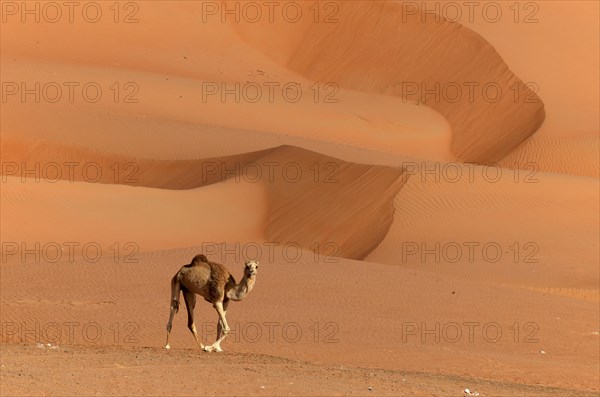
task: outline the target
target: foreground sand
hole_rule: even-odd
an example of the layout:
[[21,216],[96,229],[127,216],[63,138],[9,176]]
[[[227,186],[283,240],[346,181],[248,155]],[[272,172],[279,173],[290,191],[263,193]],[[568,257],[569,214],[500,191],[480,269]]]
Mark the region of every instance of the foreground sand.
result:
[[[222,345],[229,352],[264,354],[318,363],[448,375],[521,384],[591,391],[598,391],[597,366],[598,362],[597,303],[483,282],[476,282],[425,270],[319,256],[309,251],[285,250],[278,246],[269,251],[264,242],[253,242],[259,247],[261,264],[256,289],[245,301],[232,304],[227,313],[234,332]],[[79,259],[54,263],[21,262],[5,263],[1,269],[3,284],[2,294],[3,336],[5,342],[101,345],[139,346],[159,348],[163,345],[168,311],[169,277],[196,252],[211,252],[210,256],[225,263],[237,277],[240,273],[239,258],[247,245],[223,247],[217,244],[135,255],[133,264],[123,258],[106,257],[94,263]],[[199,302],[196,309],[197,323],[205,342],[214,338],[216,314],[206,302]],[[187,328],[185,312],[175,316],[171,347],[197,349]],[[23,279],[28,280],[28,289],[21,288],[18,282]]]
[[[289,395],[313,396],[334,395],[378,396],[421,395],[461,395],[466,387],[483,395],[524,396],[585,396],[589,394],[567,389],[530,386],[505,382],[494,382],[464,377],[435,375],[406,371],[397,371],[339,365],[320,364],[260,354],[227,353],[212,355],[177,349],[168,352],[155,348],[109,347],[92,347],[72,346],[55,349],[40,348],[29,345],[3,346],[1,361],[3,368],[3,395],[27,395],[34,396],[57,395],[96,395],[98,390],[104,390],[103,395],[153,396],[244,395],[284,396]],[[30,361],[36,361],[35,369],[30,368]]]

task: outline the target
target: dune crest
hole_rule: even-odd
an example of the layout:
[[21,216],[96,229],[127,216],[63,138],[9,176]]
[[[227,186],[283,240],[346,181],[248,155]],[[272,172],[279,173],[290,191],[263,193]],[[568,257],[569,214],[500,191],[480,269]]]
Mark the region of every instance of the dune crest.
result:
[[178,190],[191,189],[224,181],[226,176],[235,177],[250,163],[254,161],[268,150],[228,156],[194,159],[165,159],[143,158],[101,151],[78,145],[72,145],[47,141],[40,141],[27,143],[12,139],[3,141],[2,145],[4,165],[0,173],[5,177],[13,177],[23,180],[35,181],[36,178],[46,182],[61,180],[72,182],[83,182],[147,187]]

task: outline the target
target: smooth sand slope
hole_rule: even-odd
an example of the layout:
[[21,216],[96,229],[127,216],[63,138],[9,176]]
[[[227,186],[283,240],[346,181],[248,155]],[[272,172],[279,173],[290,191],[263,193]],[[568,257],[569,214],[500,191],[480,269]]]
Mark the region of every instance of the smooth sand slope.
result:
[[[430,108],[404,102],[398,98],[343,89],[339,84],[329,88],[277,64],[239,39],[232,27],[217,19],[204,23],[193,23],[183,30],[173,31],[170,27],[175,20],[198,21],[202,19],[200,3],[180,2],[177,16],[168,17],[175,10],[166,2],[144,7],[139,24],[118,24],[56,23],[49,32],[40,24],[8,24],[1,43],[7,56],[2,58],[2,79],[17,84],[16,92],[7,96],[2,124],[3,136],[7,138],[52,140],[70,144],[75,143],[103,150],[142,157],[205,158],[257,150],[285,143],[262,144],[260,132],[307,138],[435,159],[450,159],[450,128],[446,120]],[[40,103],[31,95],[22,100],[20,82],[30,89],[40,83]],[[62,96],[54,103],[54,91],[43,94],[43,86],[54,82],[61,88]],[[103,93],[96,102],[90,102],[94,88],[87,97],[82,88],[91,83]],[[102,31],[102,46],[92,49],[87,43],[95,42]],[[76,82],[71,102],[65,83]],[[182,47],[189,35],[195,37],[194,45]],[[239,93],[222,97],[227,89]],[[179,143],[182,139],[189,143],[183,149]],[[286,85],[297,88],[289,94]],[[209,87],[219,90],[210,95]],[[146,43],[144,48],[138,46],[139,42]],[[27,46],[21,43],[29,38]]]
[[[114,256],[116,247],[131,254],[136,252],[197,244],[204,241],[224,241],[231,240],[254,241],[263,237],[262,223],[266,211],[264,191],[259,185],[233,181],[195,189],[177,191],[152,188],[139,188],[121,185],[108,185],[62,181],[56,182],[22,183],[18,178],[7,178],[7,182],[3,183],[1,211],[3,215],[2,236],[5,260],[22,260],[27,249],[34,249],[36,242],[42,247],[38,261],[54,261],[56,256],[66,260],[69,256],[69,242],[79,243],[72,248],[78,257],[86,244],[97,245],[105,256]],[[91,246],[87,256],[96,257],[98,251]],[[56,246],[60,246],[64,251],[56,253]]]
[[425,269],[435,273],[459,275],[475,282],[488,282],[537,289],[597,302],[599,277],[598,263],[599,219],[597,206],[600,199],[597,180],[593,178],[568,176],[531,171],[464,166],[450,169],[436,181],[435,176],[415,171],[395,199],[394,221],[385,239],[365,260],[393,264],[416,269]]

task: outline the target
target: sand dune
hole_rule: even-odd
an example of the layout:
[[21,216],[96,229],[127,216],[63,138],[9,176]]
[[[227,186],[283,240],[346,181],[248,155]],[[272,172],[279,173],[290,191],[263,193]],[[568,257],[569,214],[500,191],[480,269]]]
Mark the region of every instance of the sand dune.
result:
[[[492,24],[478,13],[471,24],[465,12],[459,22],[485,37],[518,76],[533,87],[544,102],[547,116],[542,126],[536,134],[549,137],[574,138],[584,135],[597,135],[600,122],[600,116],[597,110],[600,106],[600,76],[596,72],[600,67],[600,55],[597,50],[600,45],[600,26],[598,22],[600,3],[592,1],[576,0],[568,3],[561,1],[550,1],[535,3],[498,3],[501,7],[504,16]],[[448,0],[438,2],[443,7]]]
[[[436,110],[446,118],[452,127],[452,152],[461,160],[485,163],[501,159],[537,130],[544,120],[543,104],[540,98],[521,82],[508,68],[494,49],[481,37],[463,26],[443,20],[422,23],[422,10],[417,9],[409,16],[402,2],[339,2],[335,3],[335,22],[297,24],[283,28],[266,20],[261,23],[246,23],[234,24],[242,38],[284,65],[304,76],[324,82],[332,81],[346,88],[395,96],[419,102]],[[487,91],[491,85],[498,94],[498,98]],[[468,84],[479,87],[469,94]],[[306,2],[304,11],[310,15],[310,5]],[[327,37],[337,37],[334,42]]]
[[[165,156],[164,152],[170,149],[182,158],[212,157],[258,150],[256,132],[274,132],[282,136],[292,136],[437,159],[450,159],[450,128],[446,120],[432,109],[383,95],[346,90],[337,86],[327,88],[276,63],[239,40],[231,27],[218,22],[194,25],[189,33],[199,38],[197,45],[183,49],[178,46],[183,39],[177,34],[157,38],[150,32],[169,23],[167,3],[157,3],[145,9],[144,17],[135,29],[128,30],[128,40],[141,40],[153,46],[147,51],[130,52],[122,38],[124,26],[116,24],[103,25],[103,55],[96,57],[91,49],[76,53],[68,49],[95,40],[98,27],[87,24],[56,24],[50,32],[35,24],[13,27],[14,35],[2,35],[2,45],[11,56],[2,59],[2,79],[11,86],[3,107],[7,110],[1,124],[4,137],[25,140],[52,140],[70,144],[78,144],[105,151],[143,157]],[[201,19],[201,3],[181,3],[182,10]],[[34,37],[37,41],[23,46],[19,38]],[[296,95],[287,94],[286,85],[297,87]],[[22,96],[25,89],[37,91],[39,95]],[[235,132],[233,141],[222,132]],[[207,151],[215,146],[221,149],[219,153]],[[69,94],[69,81],[77,84]],[[55,54],[69,54],[59,61]],[[190,145],[179,145],[177,137]],[[235,93],[224,97],[226,89]],[[277,85],[271,94],[269,84]],[[171,50],[164,50],[165,45],[172,45]],[[56,89],[61,93],[57,100]]]
[[[392,200],[402,186],[402,168],[354,164],[296,147],[286,146],[247,154],[201,160],[154,160],[104,154],[81,148],[69,148],[54,144],[29,145],[5,144],[5,149],[14,155],[5,156],[5,160],[15,165],[2,177],[7,180],[3,192],[3,210],[9,212],[12,227],[4,230],[3,239],[10,241],[51,241],[62,234],[52,227],[45,232],[23,228],[16,219],[33,218],[32,224],[56,225],[61,220],[69,220],[73,226],[78,218],[87,226],[77,229],[76,234],[91,241],[107,241],[111,235],[120,242],[124,235],[136,236],[137,244],[143,250],[164,249],[189,245],[212,238],[218,241],[228,235],[224,231],[240,216],[248,220],[246,226],[264,231],[265,238],[271,242],[296,244],[300,247],[333,256],[363,258],[384,238],[391,223],[393,212]],[[168,223],[168,231],[161,227],[156,232],[170,234],[167,245],[159,245],[155,233],[147,235],[148,225]],[[169,189],[191,189],[189,193],[151,189],[137,190],[135,186]],[[210,218],[206,218],[203,209],[219,205],[220,211],[211,211]],[[87,219],[95,207],[103,218],[92,217],[96,222]],[[219,203],[217,198],[220,194],[234,197]],[[127,197],[127,204],[114,200],[119,196]],[[185,217],[185,211],[192,211],[196,216]],[[206,231],[198,235],[192,231],[199,228]],[[193,189],[210,184],[209,190]],[[139,202],[145,202],[142,207],[130,207]],[[127,185],[102,187],[97,184]],[[48,207],[54,208],[54,213],[45,213]],[[220,224],[215,230],[206,225]],[[129,228],[120,227],[124,221]],[[106,228],[97,222],[107,223]],[[35,170],[29,174],[23,170]],[[264,205],[260,197],[266,197]],[[298,225],[297,218],[304,220]]]

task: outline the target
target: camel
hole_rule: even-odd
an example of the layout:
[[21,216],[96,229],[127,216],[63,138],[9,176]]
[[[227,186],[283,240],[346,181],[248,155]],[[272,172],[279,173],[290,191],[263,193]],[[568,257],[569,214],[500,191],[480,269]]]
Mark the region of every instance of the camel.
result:
[[[174,315],[179,309],[179,302],[180,292],[183,292],[184,299],[188,315],[188,327],[192,333],[199,348],[207,352],[213,351],[222,352],[221,344],[230,330],[225,317],[229,301],[240,301],[245,298],[252,289],[256,280],[257,269],[259,265],[258,261],[245,261],[244,275],[240,283],[236,284],[235,279],[222,264],[209,261],[205,255],[199,254],[194,257],[191,263],[182,267],[171,280],[171,297],[170,316],[167,325],[167,340],[165,348],[170,350],[169,339]],[[219,317],[217,324],[217,340],[211,345],[205,347],[199,340],[194,320],[194,310],[196,299],[196,294],[200,295],[214,307]]]

